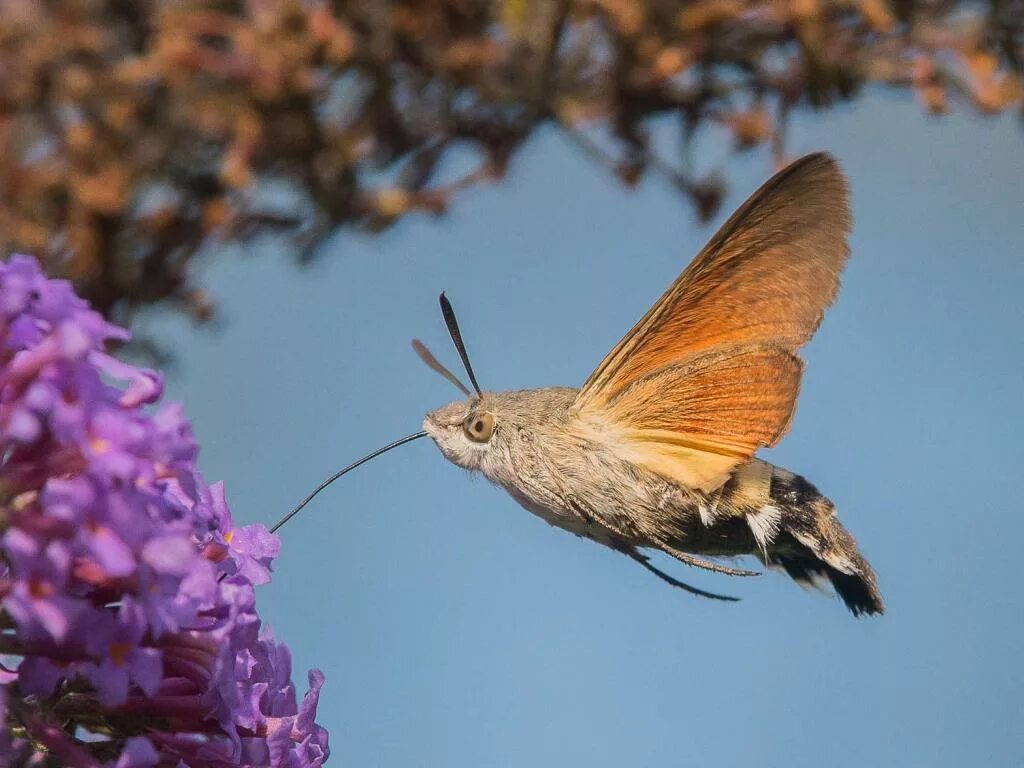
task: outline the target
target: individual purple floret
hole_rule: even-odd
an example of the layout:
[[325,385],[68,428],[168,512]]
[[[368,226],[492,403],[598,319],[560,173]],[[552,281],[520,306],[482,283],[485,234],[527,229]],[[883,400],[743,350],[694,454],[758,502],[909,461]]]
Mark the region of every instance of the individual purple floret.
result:
[[268,581],[280,541],[262,525],[234,526],[221,484],[207,485],[195,468],[197,445],[178,405],[159,405],[161,376],[120,362],[104,351],[108,342],[126,340],[128,334],[88,308],[65,281],[47,279],[32,258],[16,255],[0,265],[0,675],[0,765],[64,765],[80,768],[279,766],[298,768],[322,765],[328,756],[327,732],[314,721],[323,674],[309,672],[309,689],[300,705],[291,678],[291,654],[260,625],[253,588]]

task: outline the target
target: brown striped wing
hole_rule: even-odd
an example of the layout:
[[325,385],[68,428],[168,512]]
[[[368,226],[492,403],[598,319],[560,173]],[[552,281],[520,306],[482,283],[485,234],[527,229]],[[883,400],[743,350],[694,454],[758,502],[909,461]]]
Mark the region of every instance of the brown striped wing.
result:
[[773,176],[735,212],[656,303],[603,360],[578,393],[574,406],[582,417],[628,442],[628,453],[664,475],[666,466],[676,468],[668,475],[693,487],[707,487],[723,480],[731,468],[761,447],[774,444],[787,428],[796,404],[801,368],[795,352],[811,337],[838,291],[839,277],[848,253],[849,209],[845,179],[832,157],[819,153],[802,158]]

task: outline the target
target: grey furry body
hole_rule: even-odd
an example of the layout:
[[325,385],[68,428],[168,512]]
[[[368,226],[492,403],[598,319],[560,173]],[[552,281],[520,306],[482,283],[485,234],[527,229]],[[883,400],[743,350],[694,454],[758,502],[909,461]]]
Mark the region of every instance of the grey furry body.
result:
[[[455,402],[426,415],[424,427],[448,460],[471,471],[477,471],[505,490],[521,505],[554,526],[602,544],[647,564],[640,550],[656,548],[692,565],[698,564],[689,555],[720,557],[754,555],[766,564],[786,570],[797,581],[808,583],[827,577],[855,614],[882,610],[873,572],[857,551],[854,540],[837,521],[832,504],[803,478],[755,458],[740,464],[722,485],[708,493],[682,486],[619,457],[595,425],[584,423],[572,407],[577,389],[556,387],[495,393],[491,391],[465,401]],[[492,414],[495,431],[485,443],[468,440],[463,426],[478,413]],[[688,588],[648,565],[650,570],[680,587]]]
[[[699,512],[702,505],[709,506],[714,500],[699,491],[683,488],[618,457],[606,445],[587,436],[584,430],[577,429],[571,407],[577,389],[560,387],[484,394],[478,407],[497,415],[495,433],[487,448],[469,443],[443,451],[448,459],[468,469],[479,471],[506,491],[525,508],[555,526],[622,551],[671,545],[697,554],[734,555],[751,553],[753,540],[732,542],[707,536]],[[428,432],[446,422],[459,427],[468,414],[464,403],[453,403],[435,414],[456,410],[437,418],[430,414],[424,424]]]

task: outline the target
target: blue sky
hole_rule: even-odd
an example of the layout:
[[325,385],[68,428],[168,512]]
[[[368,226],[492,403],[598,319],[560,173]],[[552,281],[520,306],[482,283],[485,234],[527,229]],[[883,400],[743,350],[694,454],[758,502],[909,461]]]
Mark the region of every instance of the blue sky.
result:
[[[878,572],[888,614],[856,621],[831,597],[801,590],[779,573],[741,582],[658,562],[697,585],[742,596],[738,605],[703,601],[671,589],[622,556],[549,527],[485,481],[448,465],[429,441],[416,442],[358,470],[327,491],[285,529],[274,581],[258,592],[262,614],[294,651],[297,680],[313,665],[327,673],[319,719],[330,729],[334,765],[383,766],[788,766],[1018,766],[1024,763],[1024,602],[1019,591],[1024,363],[1024,137],[1017,118],[983,119],[964,112],[935,122],[901,99],[878,92],[853,107],[800,118],[789,133],[792,152],[834,151],[851,179],[855,220],[851,257],[839,300],[806,350],[807,370],[792,432],[767,458],[809,478],[831,498]],[[168,387],[194,420],[207,480],[223,479],[237,521],[271,523],[335,468],[418,427],[423,414],[458,394],[417,360],[407,344],[416,335],[456,367],[435,300],[443,288],[455,303],[479,379],[488,390],[578,384],[712,234],[664,182],[652,177],[629,193],[553,133],[532,140],[503,184],[465,197],[444,220],[412,220],[376,239],[341,233],[324,245],[321,260],[302,270],[271,244],[212,260],[202,278],[219,301],[224,327],[212,331],[163,314],[142,323],[179,357]],[[730,193],[716,225],[770,173],[768,157],[756,152],[729,163]],[[723,158],[724,147],[708,140],[700,159],[710,169]]]

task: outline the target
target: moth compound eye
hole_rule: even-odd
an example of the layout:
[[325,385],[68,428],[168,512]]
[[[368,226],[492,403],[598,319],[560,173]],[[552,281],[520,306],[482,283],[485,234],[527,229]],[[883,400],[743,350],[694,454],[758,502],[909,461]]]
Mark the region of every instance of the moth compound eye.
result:
[[495,421],[492,414],[485,412],[472,414],[464,421],[463,426],[464,432],[469,439],[475,442],[483,443],[488,441],[493,434],[495,427]]

